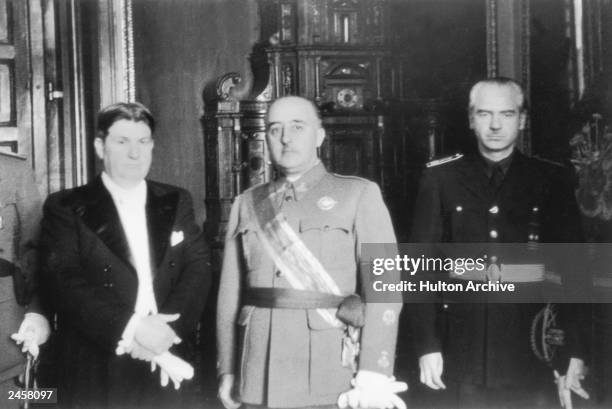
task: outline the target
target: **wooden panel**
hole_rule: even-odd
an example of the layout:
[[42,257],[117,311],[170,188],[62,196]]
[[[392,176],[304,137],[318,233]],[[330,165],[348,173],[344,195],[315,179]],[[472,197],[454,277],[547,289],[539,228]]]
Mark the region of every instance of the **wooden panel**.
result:
[[19,152],[19,134],[16,122],[16,97],[15,70],[15,46],[11,43],[14,36],[13,32],[15,29],[14,21],[11,17],[13,4],[11,1],[4,0],[0,0],[0,151],[15,154]]
[[12,71],[10,63],[6,62],[0,62],[0,125],[10,125],[14,120],[14,97]]
[[0,44],[10,43],[9,17],[9,10],[8,5],[6,0],[0,0]]

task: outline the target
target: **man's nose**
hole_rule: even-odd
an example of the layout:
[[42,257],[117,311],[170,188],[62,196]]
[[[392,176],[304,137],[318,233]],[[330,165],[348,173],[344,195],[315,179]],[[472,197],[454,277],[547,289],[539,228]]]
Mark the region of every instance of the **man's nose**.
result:
[[490,129],[495,130],[499,130],[501,127],[501,120],[499,116],[500,115],[492,115],[491,118],[490,125]]
[[289,128],[283,127],[281,130],[281,136],[280,140],[282,144],[287,144],[291,142],[292,138],[291,132]]
[[130,144],[129,146],[128,155],[130,158],[135,159],[139,158],[140,154],[140,146],[137,144]]

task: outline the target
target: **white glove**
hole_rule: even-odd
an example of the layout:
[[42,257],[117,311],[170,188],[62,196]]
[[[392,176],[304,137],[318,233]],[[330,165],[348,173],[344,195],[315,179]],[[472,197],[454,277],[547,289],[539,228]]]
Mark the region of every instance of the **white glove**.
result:
[[182,381],[186,379],[188,380],[193,378],[194,374],[194,369],[190,364],[179,358],[169,352],[166,352],[153,358],[151,362],[151,371],[153,372],[158,364],[160,367],[160,383],[162,387],[166,387],[171,379],[175,389],[179,389]]
[[339,396],[337,403],[340,409],[348,407],[354,409],[363,408],[386,409],[391,409],[395,407],[399,409],[406,409],[406,403],[396,394],[408,390],[408,385],[404,382],[396,381],[394,377],[388,377],[379,373],[364,370],[360,370],[351,382],[353,388]]
[[558,393],[561,407],[567,409],[573,409],[571,392],[575,393],[579,396],[585,399],[589,399],[589,395],[583,388],[580,381],[584,379],[586,374],[586,369],[583,360],[578,358],[571,358],[566,375],[560,376],[556,370],[554,371],[555,381],[557,385]]
[[420,376],[420,382],[435,390],[446,389],[446,387],[441,378],[443,371],[443,358],[441,352],[434,352],[423,355],[419,358]]
[[[175,389],[179,389],[182,381],[192,379],[194,375],[194,370],[192,366],[182,359],[167,351],[163,353],[152,357],[151,362],[151,373],[155,370],[158,365],[160,368],[160,384],[164,387],[168,385],[170,378],[173,381]],[[142,346],[138,346],[135,341],[128,342],[128,341],[122,338],[116,350],[116,355],[131,354],[134,348],[143,348]],[[138,359],[148,360],[143,354]]]
[[11,335],[11,338],[19,345],[23,344],[22,347],[22,352],[28,352],[36,359],[39,353],[39,346],[45,343],[49,338],[51,330],[48,320],[42,315],[34,312],[30,312],[25,314],[24,318],[17,333]]

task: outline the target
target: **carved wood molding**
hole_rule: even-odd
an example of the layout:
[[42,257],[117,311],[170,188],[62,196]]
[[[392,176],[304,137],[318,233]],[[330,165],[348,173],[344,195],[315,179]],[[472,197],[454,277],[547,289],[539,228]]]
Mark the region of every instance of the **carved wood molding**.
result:
[[99,17],[98,42],[100,61],[99,73],[100,77],[100,107],[119,101],[126,101],[130,102],[135,100],[134,48],[133,35],[132,0],[98,0]]
[[[522,84],[526,99],[530,101],[530,88],[531,84],[530,65],[530,11],[529,0],[487,0],[486,6],[487,66],[487,77],[503,76],[510,77]],[[530,154],[532,148],[529,124],[528,124],[518,143],[519,148],[525,153]]]
[[487,39],[486,43],[487,51],[487,77],[493,77],[497,76],[497,0],[487,0],[486,7],[487,7],[486,14],[486,35]]

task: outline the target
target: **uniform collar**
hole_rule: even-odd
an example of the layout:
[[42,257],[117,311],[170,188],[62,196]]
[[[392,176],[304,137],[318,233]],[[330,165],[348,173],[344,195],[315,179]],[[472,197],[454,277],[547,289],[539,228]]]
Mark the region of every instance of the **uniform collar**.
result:
[[515,150],[509,156],[501,160],[496,162],[484,157],[480,153],[479,156],[482,161],[487,178],[490,178],[493,172],[493,168],[497,166],[501,168],[503,175],[506,176],[515,155]]
[[284,176],[276,181],[274,184],[274,190],[281,196],[283,201],[290,201],[294,199],[297,201],[301,200],[304,196],[311,188],[319,183],[319,181],[328,173],[325,167],[320,161],[299,178],[293,182],[288,181]]

